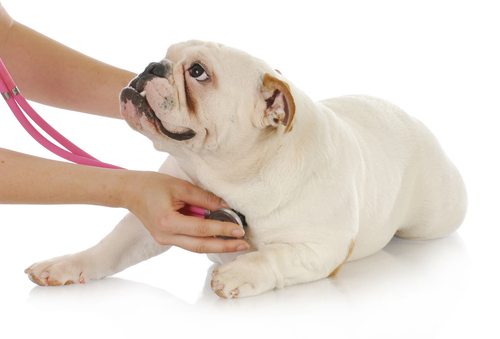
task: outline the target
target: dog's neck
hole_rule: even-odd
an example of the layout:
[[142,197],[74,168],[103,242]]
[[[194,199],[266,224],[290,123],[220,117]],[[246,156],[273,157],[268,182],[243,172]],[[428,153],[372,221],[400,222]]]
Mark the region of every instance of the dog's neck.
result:
[[244,144],[230,152],[224,151],[223,155],[212,151],[205,151],[198,153],[188,152],[181,156],[176,158],[182,168],[195,183],[208,188],[211,182],[239,185],[247,181],[254,180],[254,177],[259,175],[262,169],[270,165],[281,147],[287,141],[281,140],[273,136],[269,136],[264,140],[254,143],[248,143]]
[[[319,124],[312,114],[317,114],[317,106],[310,100],[302,100],[304,104],[297,107],[296,117],[292,131],[288,133],[277,131],[265,134],[255,142],[248,142],[223,157],[208,152],[197,154],[189,152],[177,159],[180,166],[195,184],[223,198],[234,208],[249,216],[267,213],[277,206],[281,197],[289,195],[289,191],[295,190],[312,172],[305,171],[304,164],[310,162],[312,158],[318,158],[326,150],[317,148],[318,143],[314,141],[318,134],[326,133],[326,126]],[[285,178],[279,182],[287,184],[276,188],[276,183],[270,180],[277,175]]]

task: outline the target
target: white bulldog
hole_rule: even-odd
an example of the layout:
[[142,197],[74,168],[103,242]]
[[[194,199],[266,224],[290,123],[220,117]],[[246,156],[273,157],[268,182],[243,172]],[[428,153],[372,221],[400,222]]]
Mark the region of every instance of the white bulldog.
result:
[[[410,239],[431,239],[449,235],[460,226],[466,214],[467,196],[463,180],[430,131],[421,123],[387,101],[367,96],[347,96],[315,102],[267,64],[243,52],[219,44],[190,41],[170,47],[165,59],[150,65],[121,92],[121,111],[128,124],[152,140],[156,149],[170,153],[160,171],[189,181],[220,196],[231,206],[245,215],[248,223],[245,237],[251,246],[247,253],[209,255],[211,259],[222,264],[213,273],[212,288],[220,296],[225,298],[253,296],[272,289],[316,280],[335,275],[346,261],[366,257],[383,248],[394,236]],[[130,266],[166,251],[168,247],[157,244],[135,216],[130,214],[99,244],[85,251],[35,264],[26,270],[33,281],[42,284],[50,272],[50,278],[62,284],[100,278],[114,274]]]

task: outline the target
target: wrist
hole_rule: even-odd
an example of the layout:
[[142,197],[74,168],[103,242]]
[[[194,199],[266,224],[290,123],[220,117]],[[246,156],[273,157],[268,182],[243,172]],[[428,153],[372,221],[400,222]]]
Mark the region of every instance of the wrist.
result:
[[112,192],[110,193],[109,197],[112,197],[110,201],[109,200],[110,207],[118,207],[125,208],[129,209],[130,201],[133,195],[132,193],[133,189],[130,187],[133,183],[133,181],[128,170],[117,170],[116,176],[114,180]]
[[117,194],[116,197],[116,202],[117,207],[125,208],[132,212],[135,211],[137,205],[141,195],[142,189],[143,191],[142,185],[143,179],[142,181],[141,177],[144,173],[138,171],[124,170],[120,170],[117,176],[116,189]]

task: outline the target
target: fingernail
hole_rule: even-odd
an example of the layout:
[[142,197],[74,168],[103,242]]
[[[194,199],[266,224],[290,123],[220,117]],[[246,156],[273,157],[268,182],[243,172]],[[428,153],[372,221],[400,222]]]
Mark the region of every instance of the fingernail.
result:
[[244,251],[248,250],[248,245],[240,245],[239,247],[238,245],[237,251]]
[[231,207],[223,200],[221,200],[221,205],[227,208]]
[[245,231],[244,233],[243,229],[237,229],[233,231],[232,234],[233,236],[238,237],[243,237],[245,235]]

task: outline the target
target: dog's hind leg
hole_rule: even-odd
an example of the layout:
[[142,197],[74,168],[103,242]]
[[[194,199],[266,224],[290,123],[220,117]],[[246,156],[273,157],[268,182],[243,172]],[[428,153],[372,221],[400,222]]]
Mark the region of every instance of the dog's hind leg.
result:
[[164,246],[157,243],[139,220],[132,214],[128,214],[115,228],[111,233],[95,246],[81,252],[51,259],[34,264],[25,270],[31,280],[39,285],[46,286],[55,286],[76,283],[84,283],[93,279],[100,279],[117,273],[129,267],[166,251],[171,246]]
[[467,194],[464,182],[458,170],[445,154],[435,137],[423,126],[421,134],[426,136],[421,138],[421,155],[414,160],[419,164],[419,172],[414,176],[416,177],[409,209],[406,219],[395,235],[402,238],[419,240],[432,239],[443,237],[457,230],[464,220],[467,209]]

